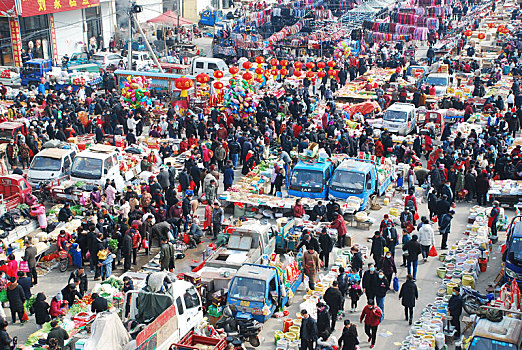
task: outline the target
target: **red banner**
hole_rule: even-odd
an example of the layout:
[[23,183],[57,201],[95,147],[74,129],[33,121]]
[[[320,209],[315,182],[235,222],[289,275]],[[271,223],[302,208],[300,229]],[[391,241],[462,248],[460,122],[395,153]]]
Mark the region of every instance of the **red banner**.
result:
[[101,5],[100,4],[100,0],[21,0],[22,8],[22,17],[34,16],[38,15],[55,13],[97,6]]
[[58,58],[58,53],[56,36],[55,25],[54,17],[55,16],[51,15],[49,17],[50,22],[51,38],[53,54],[53,57],[56,61]]
[[4,1],[0,1],[0,17],[15,17],[17,16],[15,2],[14,0],[2,0]]
[[22,51],[21,37],[18,19],[16,18],[10,18],[9,21],[11,36],[13,54],[14,64],[17,67],[22,67],[22,61],[21,57]]

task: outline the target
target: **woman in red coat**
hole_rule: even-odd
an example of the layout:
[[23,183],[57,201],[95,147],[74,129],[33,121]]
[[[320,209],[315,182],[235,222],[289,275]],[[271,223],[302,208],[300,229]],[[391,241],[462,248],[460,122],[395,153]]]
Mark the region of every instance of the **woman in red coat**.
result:
[[331,224],[331,228],[333,228],[337,229],[338,236],[338,240],[337,244],[339,248],[343,248],[345,245],[345,238],[347,231],[346,223],[343,217],[340,213],[336,213],[336,216],[337,215],[335,219]]
[[384,153],[383,145],[381,141],[379,140],[378,139],[375,143],[375,148],[374,150],[375,156],[380,157],[382,157]]
[[293,213],[295,218],[301,218],[304,216],[305,212],[304,207],[301,203],[301,199],[297,199],[293,209]]
[[376,306],[373,299],[368,299],[368,305],[364,307],[364,308],[360,317],[360,322],[362,323],[364,319],[365,329],[365,333],[369,338],[369,342],[371,342],[370,349],[374,348],[375,346],[376,337],[377,333],[377,329],[380,323],[380,319],[382,312],[380,308]]

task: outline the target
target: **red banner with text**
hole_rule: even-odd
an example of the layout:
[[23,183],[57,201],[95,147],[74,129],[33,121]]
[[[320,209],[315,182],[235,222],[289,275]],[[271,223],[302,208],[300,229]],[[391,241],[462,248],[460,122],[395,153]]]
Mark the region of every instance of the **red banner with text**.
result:
[[17,67],[22,67],[22,50],[21,37],[19,25],[18,18],[10,18],[9,21],[11,36],[12,47],[14,64]]
[[100,5],[100,0],[21,0],[22,8],[22,17],[34,16],[38,15],[55,13],[74,10],[91,7],[98,6]]
[[49,16],[50,24],[51,38],[53,54],[53,57],[56,61],[58,58],[58,53],[56,36],[55,25],[54,16],[52,15]]

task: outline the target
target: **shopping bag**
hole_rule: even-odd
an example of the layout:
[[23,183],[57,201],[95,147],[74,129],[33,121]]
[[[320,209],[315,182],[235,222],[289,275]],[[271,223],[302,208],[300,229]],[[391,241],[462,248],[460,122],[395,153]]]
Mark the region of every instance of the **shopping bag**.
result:
[[29,272],[28,262],[26,261],[21,261],[19,264],[19,271],[25,272]]
[[8,301],[7,295],[7,291],[6,290],[2,290],[1,292],[0,290],[0,303],[4,303]]
[[419,220],[420,217],[419,216],[418,212],[415,212],[414,216],[414,220],[416,221]]
[[144,238],[142,241],[142,246],[144,249],[148,249],[149,248],[149,244],[147,239]]
[[22,322],[25,322],[29,320],[28,317],[27,313],[24,311],[24,313],[22,317]]
[[433,216],[433,218],[431,219],[433,223],[436,223],[438,221],[438,217],[437,216]]
[[415,228],[411,222],[408,222],[406,226],[406,230],[408,233],[412,233],[415,229]]
[[428,255],[431,257],[436,257],[438,254],[436,249],[435,246],[432,246],[430,250]]
[[393,280],[393,288],[395,292],[398,292],[399,290],[399,282],[398,277],[394,277]]

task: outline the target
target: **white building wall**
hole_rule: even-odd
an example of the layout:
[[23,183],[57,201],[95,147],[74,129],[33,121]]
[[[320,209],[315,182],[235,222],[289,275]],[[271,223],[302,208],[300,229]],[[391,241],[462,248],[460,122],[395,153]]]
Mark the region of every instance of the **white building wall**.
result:
[[55,27],[58,54],[59,58],[63,57],[66,53],[69,57],[74,53],[83,51],[83,47],[86,42],[83,25],[83,13],[82,9],[77,10],[54,13]]
[[104,47],[108,48],[111,37],[113,37],[116,30],[118,30],[116,23],[116,19],[115,2],[114,0],[102,0],[100,4],[100,11],[102,19],[102,24],[104,43]]

